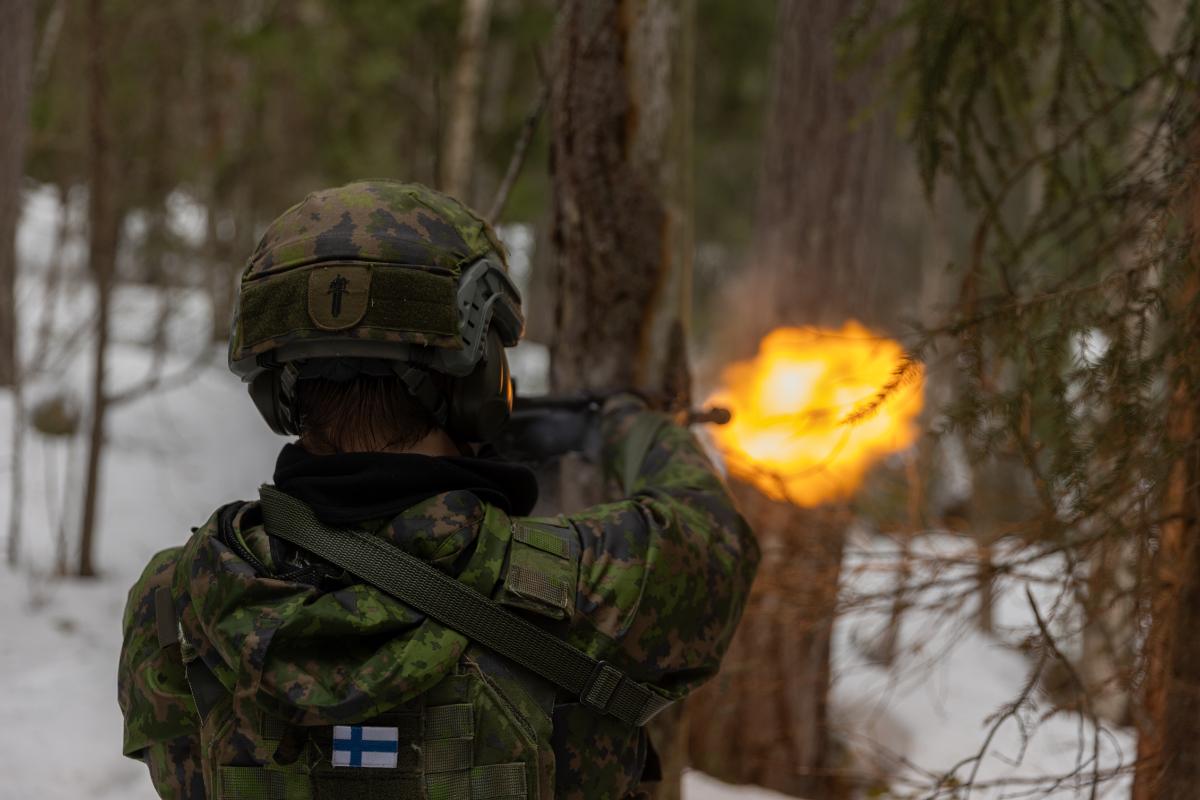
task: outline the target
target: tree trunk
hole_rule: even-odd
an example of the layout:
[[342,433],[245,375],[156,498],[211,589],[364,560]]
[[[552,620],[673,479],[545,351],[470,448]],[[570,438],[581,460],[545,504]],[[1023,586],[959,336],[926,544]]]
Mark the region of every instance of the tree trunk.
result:
[[831,668],[831,636],[841,564],[843,532],[851,517],[845,508],[802,509],[769,499],[747,483],[734,482],[732,486],[742,512],[754,527],[763,551],[758,574],[741,624],[718,677],[699,691],[689,709],[689,750],[693,766],[730,783],[754,783],[789,795],[827,799],[842,796],[830,776],[830,741],[826,729]]
[[21,468],[26,425],[21,380],[21,357],[17,342],[18,336],[16,293],[17,260],[16,247],[16,230],[20,213],[25,141],[27,134],[26,116],[29,101],[33,54],[34,24],[34,0],[14,0],[0,17],[0,108],[8,109],[8,122],[0,127],[0,387],[11,387],[13,396],[11,470],[6,545],[6,561],[14,567],[19,558],[23,497],[23,472]]
[[[749,260],[721,293],[723,326],[713,338],[716,365],[751,355],[764,334],[777,325],[838,325],[852,317],[876,327],[891,327],[905,292],[915,297],[917,275],[895,276],[883,268],[893,219],[884,210],[903,185],[895,180],[905,152],[891,115],[872,108],[881,92],[879,65],[886,54],[846,75],[837,57],[837,31],[849,9],[839,0],[781,0],[778,8],[761,180]],[[833,765],[829,718],[831,632],[837,612],[837,588],[848,512],[839,506],[804,511],[771,501],[746,484],[737,486],[742,509],[763,545],[764,555],[744,621],[721,674],[692,707],[690,753],[693,765],[734,783],[755,783],[787,793],[824,798],[838,797],[842,790],[830,777]]]
[[5,123],[0,126],[0,387],[16,387],[19,372],[17,342],[16,276],[17,270],[15,244],[16,228],[19,216],[27,128],[26,119],[29,100],[33,53],[34,25],[34,0],[11,0],[0,15],[0,106],[5,112]]
[[111,131],[107,102],[108,87],[105,19],[102,0],[88,0],[90,166],[89,207],[89,267],[95,290],[97,309],[97,329],[94,346],[93,377],[88,449],[80,540],[79,574],[86,577],[95,575],[93,554],[98,512],[102,459],[105,442],[105,420],[107,408],[106,377],[111,293],[113,289],[120,217],[114,195]]
[[[771,80],[754,230],[747,264],[731,287],[726,317],[737,317],[735,325],[715,340],[723,342],[724,355],[742,357],[751,354],[765,332],[780,324],[839,325],[850,317],[871,326],[889,328],[898,324],[908,297],[915,304],[920,281],[917,261],[906,270],[895,262],[893,235],[902,215],[885,212],[891,192],[895,191],[897,168],[908,156],[891,114],[875,106],[883,94],[882,79],[885,52],[846,75],[837,56],[837,33],[850,8],[838,0],[779,0]],[[897,0],[881,0],[880,7],[896,8]]]
[[[1167,422],[1172,458],[1167,479],[1163,518],[1155,560],[1150,606],[1151,626],[1143,652],[1144,674],[1142,705],[1138,718],[1138,758],[1132,800],[1181,800],[1194,797],[1200,781],[1200,754],[1194,743],[1196,720],[1200,718],[1200,640],[1195,633],[1200,622],[1200,457],[1200,241],[1200,184],[1194,184],[1181,210],[1193,241],[1179,289],[1174,295],[1171,317],[1174,338],[1180,343],[1171,372],[1173,383]],[[1200,153],[1200,132],[1193,132],[1186,145],[1192,154]]]
[[19,561],[24,502],[24,446],[27,427],[26,412],[19,369],[13,387],[12,418],[11,430],[12,444],[8,466],[10,470],[9,512],[7,521],[6,562],[10,567],[16,567]]
[[688,159],[677,149],[686,142],[690,104],[677,101],[673,87],[690,79],[677,45],[691,6],[660,0],[607,0],[595,3],[568,2],[563,5],[556,40],[552,98],[552,164],[555,194],[554,240],[558,289],[551,373],[552,385],[558,390],[595,390],[631,386],[655,393],[663,388],[670,330],[685,319],[686,299],[678,287],[691,265],[690,218],[687,193]]
[[[207,217],[205,253],[210,265],[207,286],[211,307],[211,342],[225,342],[229,336],[241,269],[253,246],[252,178],[246,179],[254,158],[248,144],[255,109],[246,91],[252,74],[250,63],[245,55],[231,55],[215,44],[211,36],[203,39],[200,97],[201,126],[208,167],[206,193]],[[260,23],[261,4],[236,2],[228,5],[200,5],[208,14],[207,23],[216,31],[226,24],[226,16],[234,15],[237,26],[246,31],[257,30]]]
[[487,33],[491,11],[492,0],[464,0],[459,34],[458,59],[452,80],[449,116],[446,135],[445,152],[441,162],[442,172],[440,184],[443,191],[468,203],[473,199],[467,195],[472,187],[471,177],[474,158],[474,146],[480,100],[483,64],[487,43]]
[[[556,299],[551,350],[551,385],[556,392],[579,392],[633,387],[677,405],[688,401],[689,376],[685,348],[690,290],[691,253],[690,150],[693,0],[569,0],[560,6],[551,71],[551,167],[554,190],[553,244]],[[679,711],[650,730],[664,766],[664,782],[654,789],[658,798],[677,798],[685,753]],[[570,459],[559,472],[560,508],[577,508],[603,498],[599,474]]]

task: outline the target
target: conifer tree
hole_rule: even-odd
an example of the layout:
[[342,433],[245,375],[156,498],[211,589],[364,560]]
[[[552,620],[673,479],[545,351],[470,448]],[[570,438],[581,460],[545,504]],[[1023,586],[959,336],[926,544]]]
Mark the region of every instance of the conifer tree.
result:
[[[928,191],[941,179],[954,184],[975,210],[971,245],[958,267],[960,301],[952,317],[924,331],[922,349],[949,342],[959,348],[965,371],[962,394],[945,410],[946,425],[964,432],[976,455],[1008,452],[1024,463],[1039,504],[1018,531],[1034,548],[1023,559],[1058,556],[1093,565],[1087,582],[1072,570],[1062,577],[1064,597],[1087,597],[1114,551],[1138,572],[1139,618],[1123,633],[1123,646],[1140,649],[1135,667],[1119,677],[1132,697],[1139,738],[1135,799],[1194,797],[1200,774],[1189,727],[1196,723],[1200,660],[1188,644],[1200,606],[1200,551],[1197,541],[1196,343],[1198,339],[1196,229],[1200,56],[1200,4],[1113,0],[1101,3],[907,1],[902,26],[879,26],[873,2],[861,3],[855,40],[868,48],[899,27],[907,41],[894,72]],[[1057,623],[1051,618],[1042,629],[1042,665],[1067,658],[1050,637]]]

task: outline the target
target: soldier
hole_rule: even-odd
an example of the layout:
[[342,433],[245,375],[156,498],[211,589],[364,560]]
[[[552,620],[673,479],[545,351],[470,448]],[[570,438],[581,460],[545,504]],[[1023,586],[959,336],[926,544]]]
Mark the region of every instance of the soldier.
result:
[[529,518],[538,490],[532,471],[475,453],[471,446],[494,437],[511,412],[512,390],[505,353],[524,332],[519,294],[509,279],[503,250],[488,225],[456,201],[416,184],[361,182],[309,195],[268,227],[242,277],[228,360],[272,430],[300,438],[284,447],[258,501],[223,505],[187,541],[154,557],[128,596],[119,677],[125,755],[145,761],[160,797],[241,800],[354,798],[617,798],[635,796],[655,765],[643,724],[715,673],[745,604],[758,558],[757,545],[716,473],[690,433],[627,393],[607,399],[601,418],[603,467],[624,481],[628,499],[553,519]]

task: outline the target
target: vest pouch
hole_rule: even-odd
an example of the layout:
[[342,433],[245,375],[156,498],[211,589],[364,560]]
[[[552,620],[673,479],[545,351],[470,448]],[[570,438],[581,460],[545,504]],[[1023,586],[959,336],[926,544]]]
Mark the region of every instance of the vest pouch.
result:
[[420,746],[424,728],[423,702],[418,699],[392,711],[355,723],[333,726],[319,726],[308,729],[308,740],[311,748],[310,773],[313,800],[371,800],[375,799],[420,800],[424,797]]
[[512,521],[508,568],[503,587],[496,600],[502,604],[536,613],[557,620],[569,619],[574,614],[580,552],[573,529],[540,520],[522,519]]
[[[264,713],[251,703],[236,701],[233,695],[227,693],[215,703],[201,725],[201,738],[205,777],[209,800],[314,800],[309,774],[309,751],[305,729],[289,726],[282,721]],[[281,762],[274,757],[282,751],[287,755]]]
[[533,800],[540,797],[549,800],[549,796],[539,792],[539,765],[542,757],[537,728],[541,727],[532,717],[538,713],[514,686],[506,686],[504,691],[468,656],[461,664],[460,673],[446,678],[426,695],[424,734],[421,748],[428,800]]
[[[540,752],[538,736],[513,704],[505,701],[484,675],[464,662],[458,674],[451,675],[402,709],[346,725],[314,727],[308,730],[312,756],[309,769],[310,795],[296,794],[302,800],[524,800],[551,796],[538,791]],[[294,800],[290,793],[276,800]],[[264,800],[258,796],[248,796],[246,800]],[[302,792],[297,781],[295,791]]]

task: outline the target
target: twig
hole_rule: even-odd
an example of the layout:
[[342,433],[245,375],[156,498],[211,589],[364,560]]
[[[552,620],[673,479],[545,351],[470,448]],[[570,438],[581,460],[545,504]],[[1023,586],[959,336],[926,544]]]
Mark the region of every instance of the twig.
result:
[[212,347],[205,346],[201,348],[191,362],[177,373],[165,376],[161,372],[144,381],[118,393],[109,395],[106,400],[106,406],[115,407],[136,400],[152,392],[167,390],[188,384],[198,376],[202,370],[214,360],[214,351]]
[[67,3],[63,0],[56,0],[49,13],[44,25],[42,37],[35,56],[33,79],[33,86],[36,88],[41,86],[45,80],[57,49],[67,9]]
[[10,505],[7,526],[6,559],[9,566],[15,568],[19,562],[22,515],[24,500],[24,483],[25,471],[23,467],[26,427],[26,412],[24,398],[24,378],[19,355],[13,360],[12,411],[12,447],[10,461]]
[[50,352],[55,325],[61,279],[65,271],[64,258],[68,238],[71,228],[70,205],[68,191],[60,184],[58,188],[59,216],[48,272],[43,287],[43,304],[36,337],[36,347],[26,369],[29,374],[35,374],[45,364]]
[[[1087,718],[1093,721],[1092,759],[1093,769],[1089,799],[1095,800],[1099,785],[1100,753],[1100,728],[1088,689],[1072,663],[1060,650],[1043,617],[1030,589],[1026,585],[1025,592],[1027,601],[1043,640],[1043,644],[1049,651],[1063,666],[1079,693]],[[1077,767],[1082,769],[1083,763],[1077,763]]]

